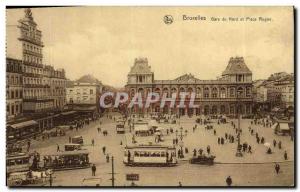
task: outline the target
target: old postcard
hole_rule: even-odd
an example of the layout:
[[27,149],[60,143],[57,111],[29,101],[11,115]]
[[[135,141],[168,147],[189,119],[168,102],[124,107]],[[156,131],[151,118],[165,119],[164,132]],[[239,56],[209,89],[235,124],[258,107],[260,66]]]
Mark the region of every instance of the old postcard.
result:
[[6,7],[6,181],[8,186],[77,187],[207,187],[239,187],[246,186],[273,187],[278,186],[293,187],[295,175],[294,110],[295,106],[294,45],[294,7],[122,7],[85,7]]

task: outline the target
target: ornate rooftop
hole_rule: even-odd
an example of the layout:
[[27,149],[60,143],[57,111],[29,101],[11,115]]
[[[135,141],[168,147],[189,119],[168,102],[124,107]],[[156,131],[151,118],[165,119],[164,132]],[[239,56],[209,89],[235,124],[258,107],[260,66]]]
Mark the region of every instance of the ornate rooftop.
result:
[[246,65],[243,57],[231,57],[227,66],[225,70],[222,74],[223,75],[240,74],[252,74],[252,73],[248,67]]

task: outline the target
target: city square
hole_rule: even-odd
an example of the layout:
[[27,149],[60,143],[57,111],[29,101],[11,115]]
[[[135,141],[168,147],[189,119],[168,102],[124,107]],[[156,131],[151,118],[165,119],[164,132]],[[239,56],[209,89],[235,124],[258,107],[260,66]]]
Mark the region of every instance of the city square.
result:
[[[293,156],[294,144],[289,137],[278,136],[274,134],[274,130],[269,127],[267,128],[260,125],[251,125],[250,119],[243,119],[241,125],[243,132],[241,138],[242,142],[247,141],[252,147],[252,154],[244,153],[243,157],[236,157],[235,153],[237,147],[237,143],[227,143],[223,146],[219,145],[217,141],[218,136],[224,136],[225,132],[230,134],[234,134],[234,130],[229,123],[218,125],[216,121],[212,123],[218,135],[213,135],[213,130],[205,130],[204,125],[198,125],[194,133],[192,128],[195,124],[195,118],[183,117],[180,118],[180,124],[161,123],[160,126],[164,128],[163,133],[166,140],[159,144],[166,145],[172,145],[172,139],[176,137],[175,132],[166,136],[166,130],[171,128],[179,130],[182,126],[184,130],[188,130],[187,136],[183,136],[184,146],[188,148],[189,150],[184,159],[178,159],[178,165],[175,167],[127,167],[123,164],[124,150],[124,145],[130,145],[132,136],[127,125],[125,134],[116,134],[116,122],[104,116],[98,121],[93,122],[81,129],[67,132],[66,136],[51,138],[46,141],[33,141],[31,151],[38,151],[42,156],[56,152],[58,143],[61,149],[68,141],[68,136],[82,135],[84,139],[84,144],[83,148],[90,152],[90,161],[97,166],[96,178],[99,178],[99,182],[100,186],[111,186],[111,161],[107,164],[106,157],[102,151],[102,147],[106,145],[106,150],[110,157],[114,156],[116,177],[115,186],[130,186],[131,182],[126,180],[126,174],[134,173],[139,174],[140,180],[135,183],[141,186],[159,186],[165,184],[160,177],[166,177],[168,181],[167,186],[178,186],[179,181],[185,186],[193,186],[197,185],[206,186],[224,186],[226,177],[230,175],[232,177],[234,186],[255,186],[262,185],[267,186],[286,185],[288,186],[293,184],[293,166],[294,168]],[[83,169],[64,171],[58,171],[54,173],[53,186],[75,185],[84,186],[83,180],[93,177],[90,167],[89,169]],[[199,149],[200,147],[206,152],[206,145],[210,145],[212,154],[216,155],[215,164],[211,166],[203,165],[192,165],[187,161],[192,157],[194,148]],[[265,137],[266,141],[272,144],[273,140],[281,141],[283,148],[273,147],[273,154],[266,154],[267,147],[262,144],[257,144],[254,136],[250,134],[248,127],[250,126],[261,135]],[[138,144],[151,142],[154,143],[154,136],[149,136],[145,137],[137,137]],[[103,136],[102,132],[97,132],[98,126],[108,131],[108,136]],[[276,162],[281,165],[280,173],[277,175],[274,168]],[[284,160],[284,150],[289,154],[288,160]],[[114,119],[121,116],[117,113],[112,113]],[[95,139],[95,146],[92,146],[91,140]],[[243,172],[242,177],[239,172]],[[237,123],[236,119],[232,120]],[[48,181],[45,185],[49,185]]]

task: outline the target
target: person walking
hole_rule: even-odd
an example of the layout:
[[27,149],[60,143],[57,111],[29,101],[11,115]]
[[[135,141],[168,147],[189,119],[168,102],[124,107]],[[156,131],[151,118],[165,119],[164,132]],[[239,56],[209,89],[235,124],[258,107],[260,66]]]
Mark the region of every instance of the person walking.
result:
[[279,174],[280,169],[280,165],[277,163],[276,162],[275,167],[276,174]]
[[57,145],[57,152],[61,151],[60,150],[60,148],[58,144]]
[[231,186],[232,184],[232,179],[229,175],[226,179],[226,182],[227,186]]
[[280,140],[278,143],[278,148],[281,149],[282,148],[282,144]]
[[248,145],[248,153],[251,153],[252,154],[251,148],[252,150],[251,145]]
[[284,159],[287,160],[288,159],[287,152],[286,150],[284,153]]
[[210,146],[208,144],[207,149],[208,156],[210,153]]
[[92,168],[92,176],[95,176],[96,171],[96,167],[95,164],[93,164],[91,170]]
[[106,158],[106,162],[109,163],[109,155],[107,153]]
[[214,135],[216,135],[216,130],[214,128]]
[[277,142],[276,141],[274,138],[273,142],[273,146],[276,147]]
[[104,146],[103,145],[102,150],[104,155],[105,155],[106,147]]

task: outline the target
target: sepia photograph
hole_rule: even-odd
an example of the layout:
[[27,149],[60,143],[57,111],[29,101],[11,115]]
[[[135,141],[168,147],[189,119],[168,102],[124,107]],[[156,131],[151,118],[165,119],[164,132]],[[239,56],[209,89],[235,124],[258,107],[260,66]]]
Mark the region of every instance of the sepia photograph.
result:
[[6,133],[6,183],[7,187],[111,187],[126,188],[149,187],[295,187],[296,164],[295,127],[295,33],[295,10],[293,6],[117,6],[13,7],[7,6],[5,22],[6,98]]

